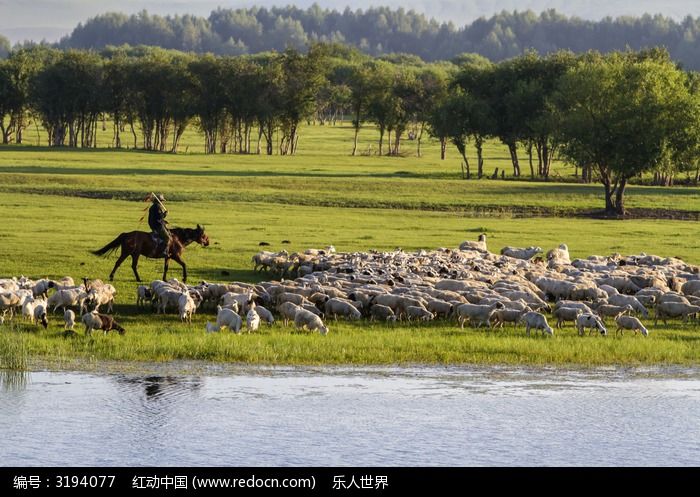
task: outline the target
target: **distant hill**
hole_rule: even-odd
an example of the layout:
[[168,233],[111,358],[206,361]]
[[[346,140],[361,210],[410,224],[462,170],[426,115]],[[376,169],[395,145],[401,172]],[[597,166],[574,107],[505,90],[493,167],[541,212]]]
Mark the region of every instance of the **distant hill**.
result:
[[688,17],[678,20],[658,14],[652,16],[607,18],[597,21],[565,16],[554,10],[547,10],[537,14],[532,11],[499,13],[488,18],[480,18],[464,26],[439,21],[416,12],[382,7],[363,10],[328,10],[315,5],[305,9],[291,6],[280,8],[216,9],[207,17],[191,15],[159,16],[142,11],[136,14],[110,13],[98,15],[79,25],[58,44],[64,48],[87,48],[100,49],[108,45],[137,44],[154,45],[180,50],[221,54],[243,54],[271,50],[282,50],[289,45],[301,48],[314,41],[338,42],[351,45],[373,55],[400,52],[418,55],[425,60],[451,59],[462,52],[475,52],[496,61],[515,56],[528,49],[534,49],[543,54],[562,49],[580,52],[593,49],[605,52],[613,50],[640,49],[652,46],[663,46],[687,68],[700,69],[700,17]]

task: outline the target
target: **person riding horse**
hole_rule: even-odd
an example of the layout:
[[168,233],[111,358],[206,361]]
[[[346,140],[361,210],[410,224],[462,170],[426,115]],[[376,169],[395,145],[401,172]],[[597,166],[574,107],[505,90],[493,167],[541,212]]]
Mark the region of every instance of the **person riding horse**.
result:
[[168,212],[163,203],[166,200],[162,194],[160,195],[151,195],[152,205],[149,209],[148,218],[148,223],[155,236],[154,237],[164,244],[163,253],[166,258],[169,252],[172,239],[169,229],[167,227],[168,222],[165,218]]

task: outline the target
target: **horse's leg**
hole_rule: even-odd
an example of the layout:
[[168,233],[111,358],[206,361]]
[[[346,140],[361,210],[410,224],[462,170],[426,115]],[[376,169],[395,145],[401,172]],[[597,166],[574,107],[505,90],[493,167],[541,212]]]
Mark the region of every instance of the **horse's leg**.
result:
[[164,262],[164,267],[163,278],[162,276],[163,281],[167,281],[167,275],[169,264],[169,259],[166,255]]
[[123,249],[119,257],[115,263],[114,267],[109,277],[110,281],[113,281],[114,275],[117,270],[119,267],[124,261],[128,257],[128,253],[127,255]]
[[141,282],[141,280],[137,270],[138,261],[140,256],[141,255],[137,252],[133,253],[132,252],[131,258],[132,256],[132,269],[136,278],[136,282]]
[[183,270],[183,283],[186,282],[187,276],[186,266],[185,262],[181,259],[179,255],[175,254],[173,254],[172,259],[180,265],[182,266]]

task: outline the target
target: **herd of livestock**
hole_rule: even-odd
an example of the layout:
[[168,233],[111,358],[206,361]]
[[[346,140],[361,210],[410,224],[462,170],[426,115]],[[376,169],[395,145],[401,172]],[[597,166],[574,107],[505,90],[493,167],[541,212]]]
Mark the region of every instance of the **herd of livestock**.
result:
[[[192,287],[174,279],[137,286],[136,306],[149,307],[156,313],[178,312],[180,320],[190,322],[196,312],[216,312],[216,322],[207,322],[206,330],[211,333],[226,328],[236,333],[256,331],[263,323],[271,325],[277,320],[294,323],[296,328],[329,333],[328,321],[340,318],[353,321],[364,319],[386,323],[449,320],[463,328],[466,323],[475,328],[523,324],[528,335],[533,330],[553,335],[546,313],[557,329],[571,322],[581,336],[587,331],[607,335],[606,321],[613,320],[618,334],[628,330],[647,336],[649,331],[642,321],[653,316],[655,325],[670,318],[696,319],[700,313],[700,269],[677,258],[665,258],[648,254],[599,256],[571,260],[565,243],[545,253],[538,247],[504,247],[498,254],[488,251],[485,234],[476,241],[463,242],[458,249],[440,248],[436,250],[338,253],[332,246],[298,253],[260,251],[252,257],[254,272],[268,272],[275,280],[258,283],[211,283],[204,281]],[[116,288],[101,281],[84,279],[79,286],[69,277],[58,280],[41,279],[36,281],[22,277],[0,279],[0,323],[17,315],[47,328],[49,314],[63,311],[66,330],[72,330],[78,314],[87,334],[94,330],[125,332],[112,315]]]

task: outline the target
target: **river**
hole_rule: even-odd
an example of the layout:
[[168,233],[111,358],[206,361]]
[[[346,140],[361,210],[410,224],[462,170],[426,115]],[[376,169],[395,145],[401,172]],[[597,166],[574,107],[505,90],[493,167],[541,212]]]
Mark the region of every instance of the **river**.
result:
[[697,465],[700,460],[700,369],[605,369],[585,370],[438,367],[378,368],[237,368],[192,374],[163,371],[130,374],[69,372],[1,373],[0,400],[0,459],[2,465],[35,466],[122,466],[616,466],[672,466]]

